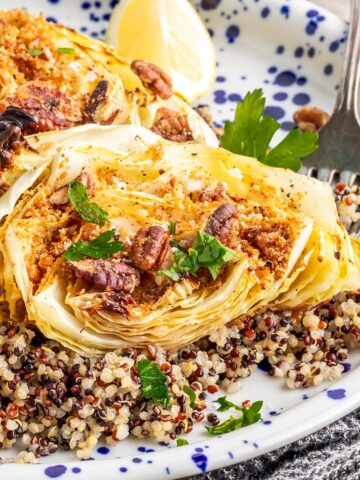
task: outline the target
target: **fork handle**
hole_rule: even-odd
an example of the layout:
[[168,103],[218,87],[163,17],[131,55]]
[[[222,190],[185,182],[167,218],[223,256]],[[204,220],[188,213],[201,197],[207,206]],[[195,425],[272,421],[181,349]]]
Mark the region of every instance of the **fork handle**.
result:
[[344,113],[348,112],[353,114],[359,124],[360,123],[357,109],[358,105],[358,98],[360,82],[360,0],[351,0],[350,13],[350,25],[349,30],[342,77],[335,106],[335,112],[340,112]]

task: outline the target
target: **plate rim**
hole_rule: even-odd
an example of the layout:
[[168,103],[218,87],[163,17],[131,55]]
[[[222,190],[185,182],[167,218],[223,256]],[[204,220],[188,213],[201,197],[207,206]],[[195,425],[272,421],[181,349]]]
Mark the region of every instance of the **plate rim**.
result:
[[[326,388],[305,401],[290,408],[273,418],[277,419],[266,430],[262,424],[257,424],[246,428],[246,437],[251,437],[260,444],[258,448],[244,445],[242,437],[244,435],[242,430],[229,433],[224,436],[198,441],[180,448],[173,448],[152,452],[157,461],[150,465],[146,463],[148,453],[140,453],[136,456],[143,461],[135,464],[130,456],[121,458],[106,458],[89,462],[79,461],[66,461],[61,463],[67,468],[62,474],[51,477],[45,473],[47,469],[60,466],[59,462],[32,464],[0,464],[0,475],[4,478],[10,478],[14,480],[21,480],[31,473],[35,475],[37,479],[44,478],[73,478],[74,469],[81,468],[81,478],[88,480],[98,480],[100,468],[106,476],[106,480],[119,479],[119,467],[128,468],[124,478],[136,480],[141,472],[143,480],[179,478],[203,473],[243,462],[290,444],[338,420],[360,406],[360,388],[337,402],[326,397]],[[293,11],[298,15],[306,9],[312,7],[327,17],[326,25],[336,22],[346,28],[348,23],[324,7],[307,0],[298,1],[290,0]],[[203,471],[189,461],[196,448],[198,453],[205,450],[208,443],[215,444],[216,449],[211,453],[211,462],[208,468]],[[360,372],[360,365],[349,372],[337,381],[331,384],[331,388],[351,390]],[[285,430],[294,426],[294,421],[288,422],[291,417],[303,418],[290,435],[283,434]],[[283,0],[271,0],[272,5],[279,6],[283,4]],[[171,465],[172,471],[166,472],[166,465]],[[273,425],[277,425],[276,432],[271,432]],[[324,409],[324,399],[330,407]],[[231,449],[232,459],[228,456]],[[301,415],[307,412],[305,419]]]

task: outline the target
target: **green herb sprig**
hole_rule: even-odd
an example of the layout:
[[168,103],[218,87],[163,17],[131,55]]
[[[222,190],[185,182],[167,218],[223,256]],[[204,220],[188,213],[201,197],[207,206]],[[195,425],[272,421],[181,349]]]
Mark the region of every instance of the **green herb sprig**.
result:
[[222,412],[226,411],[232,408],[233,408],[239,411],[243,411],[243,408],[230,401],[227,400],[226,396],[223,396],[214,401],[214,403],[219,403],[220,407],[216,409],[218,410],[216,411]]
[[165,407],[167,407],[169,403],[169,395],[167,383],[168,379],[161,371],[157,364],[147,359],[141,359],[138,364],[138,371],[141,382],[141,386],[144,398],[152,400],[161,404]]
[[86,257],[89,257],[97,259],[106,259],[110,256],[115,254],[123,250],[125,245],[120,241],[111,241],[115,235],[114,231],[110,230],[102,233],[95,239],[90,241],[79,241],[73,244],[64,252],[63,257],[67,260],[75,261],[80,260]]
[[213,236],[203,231],[198,231],[192,246],[187,254],[179,245],[176,240],[171,242],[171,245],[174,249],[173,253],[174,257],[174,261],[168,270],[161,270],[156,273],[163,275],[174,281],[178,281],[181,274],[188,273],[195,275],[200,268],[207,268],[214,280],[216,279],[222,267],[228,262],[236,257],[236,253],[232,250],[226,247],[218,240]]
[[30,48],[28,51],[28,54],[32,56],[39,56],[43,54],[43,49],[39,48],[35,49]]
[[188,445],[189,445],[189,442],[185,439],[179,438],[176,440],[177,446],[178,447]]
[[81,181],[74,180],[69,183],[68,190],[68,194],[70,201],[76,210],[82,218],[88,222],[96,224],[103,226],[106,222],[108,217],[108,213],[99,207],[96,203],[90,202],[85,185]]
[[196,396],[195,392],[190,387],[185,385],[183,388],[184,393],[185,393],[189,396],[190,402],[190,407],[193,409],[197,407],[198,405],[196,402],[197,397]]
[[257,158],[261,162],[270,166],[276,167],[289,168],[296,171],[301,167],[301,159],[316,151],[318,147],[318,134],[310,131],[303,132],[297,128],[293,130],[276,146],[271,150],[269,150],[270,143],[276,131],[280,128],[280,124],[273,118],[264,114],[265,104],[265,100],[262,89],[258,89],[247,93],[243,101],[237,105],[234,121],[225,121],[224,132],[221,139],[221,145],[226,149],[234,153]]
[[254,424],[261,420],[261,416],[260,411],[263,405],[263,401],[256,401],[248,408],[243,407],[239,407],[231,402],[227,402],[222,401],[222,404],[218,410],[219,411],[224,411],[234,407],[238,410],[242,412],[242,416],[238,418],[232,416],[224,422],[216,426],[204,426],[211,435],[219,435],[233,431],[239,428],[243,428],[250,425]]
[[66,54],[71,55],[75,54],[75,49],[70,47],[60,47],[56,49],[57,53],[62,54]]

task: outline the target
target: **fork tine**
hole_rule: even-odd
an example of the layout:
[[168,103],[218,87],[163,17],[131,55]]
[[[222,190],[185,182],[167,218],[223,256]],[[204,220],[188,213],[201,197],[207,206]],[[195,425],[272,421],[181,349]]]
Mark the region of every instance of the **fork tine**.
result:
[[351,183],[352,176],[354,175],[352,171],[348,170],[347,170],[340,172],[340,181],[341,183],[345,183],[346,185],[350,185]]
[[360,232],[360,220],[358,220],[352,224],[350,230],[350,234],[355,234],[353,235],[357,238],[359,238]]
[[330,184],[330,179],[331,173],[330,169],[326,168],[321,168],[318,170],[317,179],[324,182],[328,181]]

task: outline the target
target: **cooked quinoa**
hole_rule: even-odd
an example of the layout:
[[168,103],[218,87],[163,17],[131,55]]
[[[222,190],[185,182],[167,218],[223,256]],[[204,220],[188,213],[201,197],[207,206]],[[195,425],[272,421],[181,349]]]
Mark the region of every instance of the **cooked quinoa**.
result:
[[[241,379],[252,374],[260,362],[267,370],[270,376],[282,377],[289,388],[302,388],[320,384],[327,380],[336,380],[341,376],[349,351],[360,343],[360,295],[340,293],[327,304],[305,313],[281,312],[264,312],[245,322],[245,327],[241,329],[237,326],[223,327],[215,334],[171,355],[162,348],[149,347],[144,353],[134,350],[108,353],[102,357],[86,358],[45,337],[30,326],[20,326],[5,320],[0,327],[0,448],[6,450],[17,444],[22,450],[15,459],[2,459],[8,461],[30,463],[59,450],[75,450],[78,458],[87,460],[100,438],[110,445],[131,435],[140,438],[150,437],[165,443],[192,431],[194,424],[205,421],[216,426],[220,421],[215,413],[204,414],[207,397],[222,388],[230,395],[241,388]],[[143,357],[155,361],[168,379],[170,402],[167,408],[143,398],[137,364]],[[340,218],[349,230],[359,219],[360,194],[356,186],[351,189],[342,184],[337,184],[334,189]],[[185,385],[190,386],[197,396],[197,408],[191,408],[189,396],[182,391]]]

